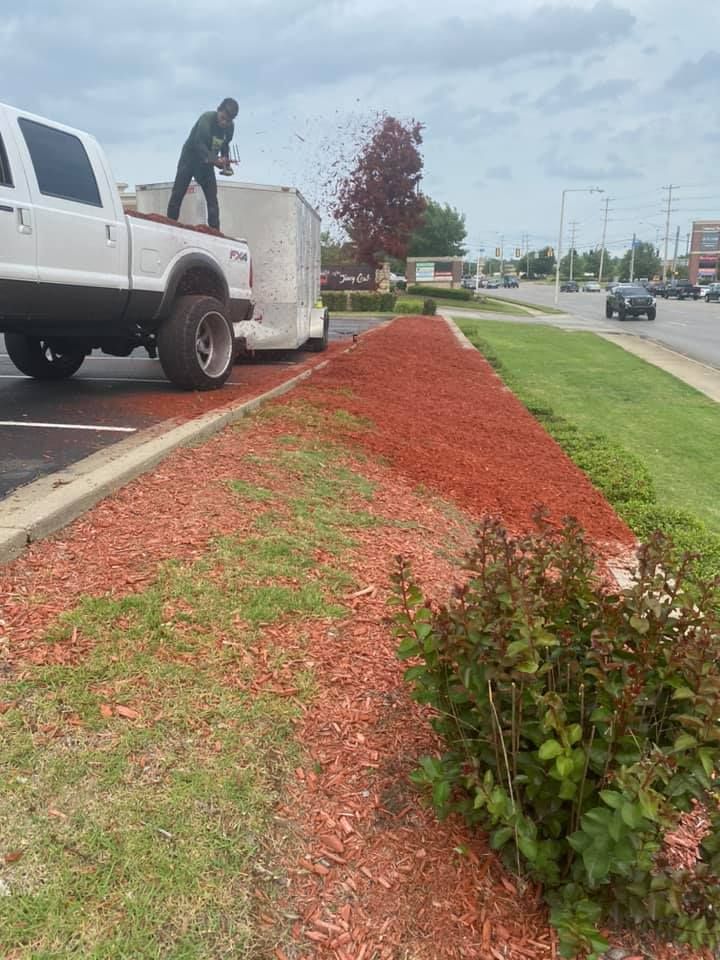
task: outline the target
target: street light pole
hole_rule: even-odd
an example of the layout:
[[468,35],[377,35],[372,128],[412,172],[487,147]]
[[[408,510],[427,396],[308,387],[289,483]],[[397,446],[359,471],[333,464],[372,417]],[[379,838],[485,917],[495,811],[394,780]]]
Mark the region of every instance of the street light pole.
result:
[[555,285],[554,302],[557,306],[559,300],[560,272],[560,263],[562,251],[562,238],[564,218],[565,195],[569,192],[577,192],[602,193],[605,191],[601,188],[595,187],[593,188],[567,188],[562,191],[560,221],[556,259],[556,270]]

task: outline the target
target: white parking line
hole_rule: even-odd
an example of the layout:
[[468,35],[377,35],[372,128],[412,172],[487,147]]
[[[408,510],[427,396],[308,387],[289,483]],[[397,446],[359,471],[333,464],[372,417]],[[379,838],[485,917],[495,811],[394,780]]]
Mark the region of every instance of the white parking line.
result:
[[0,427],[27,427],[57,429],[80,430],[107,432],[118,432],[127,433],[136,432],[138,428],[97,425],[62,424],[56,423],[21,421],[0,421]]
[[[166,382],[162,379],[146,379],[122,377],[107,377],[103,378],[95,377],[85,377],[81,376],[75,378],[75,382],[109,382],[132,383],[151,383],[156,384]],[[0,379],[18,379],[27,380],[34,379],[20,374],[0,374]]]

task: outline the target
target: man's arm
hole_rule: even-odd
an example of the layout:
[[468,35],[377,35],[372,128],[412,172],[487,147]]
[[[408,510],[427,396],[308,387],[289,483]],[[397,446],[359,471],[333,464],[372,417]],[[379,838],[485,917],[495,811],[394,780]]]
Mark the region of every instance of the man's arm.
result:
[[234,124],[233,124],[226,130],[224,141],[220,151],[220,156],[227,161],[229,158],[229,146],[234,134]]
[[209,113],[202,116],[196,125],[192,139],[192,148],[199,162],[212,164],[215,158],[211,148],[212,140],[213,113]]

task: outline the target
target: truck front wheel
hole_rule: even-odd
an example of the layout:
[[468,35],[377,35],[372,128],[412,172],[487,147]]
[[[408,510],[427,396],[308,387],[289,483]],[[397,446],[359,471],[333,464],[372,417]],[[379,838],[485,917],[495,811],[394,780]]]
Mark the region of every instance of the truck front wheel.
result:
[[202,295],[180,297],[175,303],[171,314],[159,329],[157,340],[160,362],[166,377],[175,385],[187,390],[207,390],[219,388],[226,382],[232,370],[234,355],[234,339],[232,327],[225,315],[225,309],[222,303],[213,297]]
[[68,378],[74,375],[82,365],[86,355],[84,350],[61,345],[39,338],[13,333],[5,333],[5,343],[8,355],[16,367],[27,376],[43,380],[59,380]]

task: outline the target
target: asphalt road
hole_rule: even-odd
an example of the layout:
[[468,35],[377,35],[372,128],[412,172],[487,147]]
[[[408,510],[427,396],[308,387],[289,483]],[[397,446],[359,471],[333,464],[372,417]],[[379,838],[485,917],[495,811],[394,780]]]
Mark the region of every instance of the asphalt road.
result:
[[[90,355],[74,378],[57,382],[45,382],[27,378],[17,370],[7,356],[0,335],[0,499],[18,487],[48,475],[146,428],[173,419],[173,398],[178,397],[178,407],[188,396],[167,383],[158,360],[150,360],[143,350],[127,358],[113,358],[98,354]],[[330,335],[333,340],[351,339],[353,335],[381,322],[368,318],[356,319],[340,317],[332,321]],[[308,357],[303,351],[287,351],[253,363],[253,368],[287,368],[289,377],[293,375],[293,369]],[[244,366],[237,364],[228,383],[243,382]],[[136,401],[153,397],[161,398],[157,413],[152,412],[153,404]]]
[[[597,293],[560,293],[559,308],[568,312],[569,318],[546,317],[543,321],[566,328],[619,332],[650,338],[686,356],[720,369],[720,303],[706,303],[701,299],[697,301],[688,300],[682,301],[658,299],[656,321],[648,321],[645,317],[621,322],[616,317],[609,321],[605,316],[605,292]],[[544,306],[554,306],[554,288],[548,285],[528,282],[515,289],[486,291],[490,297],[508,298]]]

